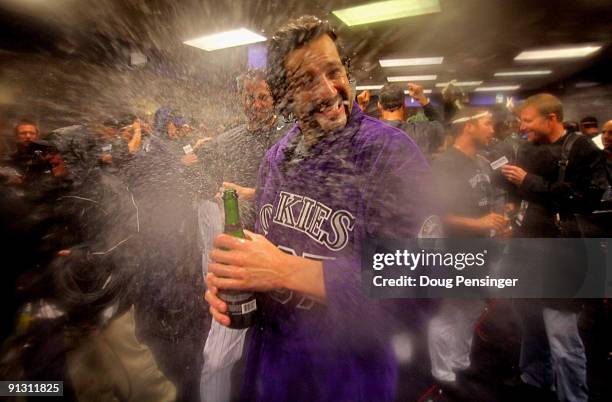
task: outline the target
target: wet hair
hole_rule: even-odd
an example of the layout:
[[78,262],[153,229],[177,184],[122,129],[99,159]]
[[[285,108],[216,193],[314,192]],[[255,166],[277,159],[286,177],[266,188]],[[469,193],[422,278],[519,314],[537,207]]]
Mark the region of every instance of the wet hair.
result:
[[14,128],[14,134],[17,135],[19,127],[25,125],[30,125],[35,127],[36,129],[36,133],[39,134],[39,130],[38,125],[35,121],[35,120],[29,117],[21,117],[15,125]]
[[396,110],[400,108],[404,105],[405,98],[404,91],[399,85],[393,84],[385,84],[381,90],[379,97],[379,102],[383,109],[387,111],[392,111]]
[[472,124],[479,119],[486,116],[486,114],[491,112],[485,108],[466,107],[461,109],[455,114],[451,120],[451,133],[455,138],[462,133],[464,129],[467,124]]
[[540,93],[532,96],[528,98],[522,103],[521,108],[522,109],[530,106],[535,107],[542,116],[546,116],[552,113],[556,115],[558,121],[561,122],[563,121],[563,107],[561,101],[555,96],[551,94],[545,93]]
[[153,129],[156,135],[163,136],[167,135],[167,127],[169,123],[173,123],[178,116],[175,110],[169,107],[164,106],[157,110],[154,116]]
[[336,43],[337,37],[329,22],[310,15],[306,15],[290,21],[278,29],[269,42],[266,78],[269,87],[275,104],[281,114],[287,117],[290,113],[287,107],[287,103],[285,99],[287,91],[287,77],[284,63],[288,55],[295,50],[300,48],[309,42],[323,35],[327,35]]

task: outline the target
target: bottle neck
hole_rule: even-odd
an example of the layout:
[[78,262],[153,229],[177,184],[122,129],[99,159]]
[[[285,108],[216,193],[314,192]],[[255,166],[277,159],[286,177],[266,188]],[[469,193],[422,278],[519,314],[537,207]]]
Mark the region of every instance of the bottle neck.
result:
[[224,232],[233,236],[237,237],[244,238],[239,214],[238,203],[236,198],[232,198],[224,200],[225,220],[225,225]]

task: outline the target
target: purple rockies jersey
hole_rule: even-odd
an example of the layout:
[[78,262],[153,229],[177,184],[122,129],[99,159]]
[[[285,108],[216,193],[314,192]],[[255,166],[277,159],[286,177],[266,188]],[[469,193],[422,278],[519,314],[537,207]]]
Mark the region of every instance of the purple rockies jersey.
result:
[[396,377],[396,365],[388,343],[388,311],[382,308],[380,301],[368,297],[362,292],[360,256],[362,242],[366,237],[401,238],[416,237],[424,220],[422,196],[429,168],[417,145],[401,131],[366,115],[355,105],[346,126],[342,131],[327,135],[311,148],[306,150],[301,132],[297,126],[269,150],[260,168],[257,186],[257,230],[285,252],[308,258],[322,260],[327,301],[324,305],[298,293],[281,289],[263,294],[258,298],[261,320],[255,329],[248,350],[246,374],[243,389],[244,400],[266,401],[393,401]]

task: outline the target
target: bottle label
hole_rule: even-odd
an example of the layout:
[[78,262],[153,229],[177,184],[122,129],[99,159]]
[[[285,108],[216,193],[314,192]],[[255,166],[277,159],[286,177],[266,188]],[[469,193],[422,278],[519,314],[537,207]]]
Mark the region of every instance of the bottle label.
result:
[[256,299],[254,299],[248,303],[242,304],[242,314],[247,314],[257,309],[256,303]]
[[256,298],[250,301],[245,303],[228,303],[227,308],[227,312],[231,315],[245,315],[249,313],[257,310]]

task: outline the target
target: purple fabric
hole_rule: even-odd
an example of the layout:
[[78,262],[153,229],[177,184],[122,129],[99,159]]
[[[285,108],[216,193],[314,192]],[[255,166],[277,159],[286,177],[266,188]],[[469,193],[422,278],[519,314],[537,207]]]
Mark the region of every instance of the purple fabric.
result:
[[302,135],[297,125],[268,152],[261,166],[258,181],[256,230],[282,249],[295,255],[325,260],[323,264],[327,303],[322,305],[293,292],[281,290],[260,295],[258,301],[262,319],[254,331],[248,351],[243,394],[245,400],[266,401],[393,401],[396,377],[396,364],[388,345],[391,318],[390,312],[380,301],[367,297],[361,290],[361,243],[368,237],[403,238],[416,237],[425,216],[422,197],[430,168],[417,145],[401,131],[367,116],[355,105],[345,129],[322,139],[297,163],[292,153]]

